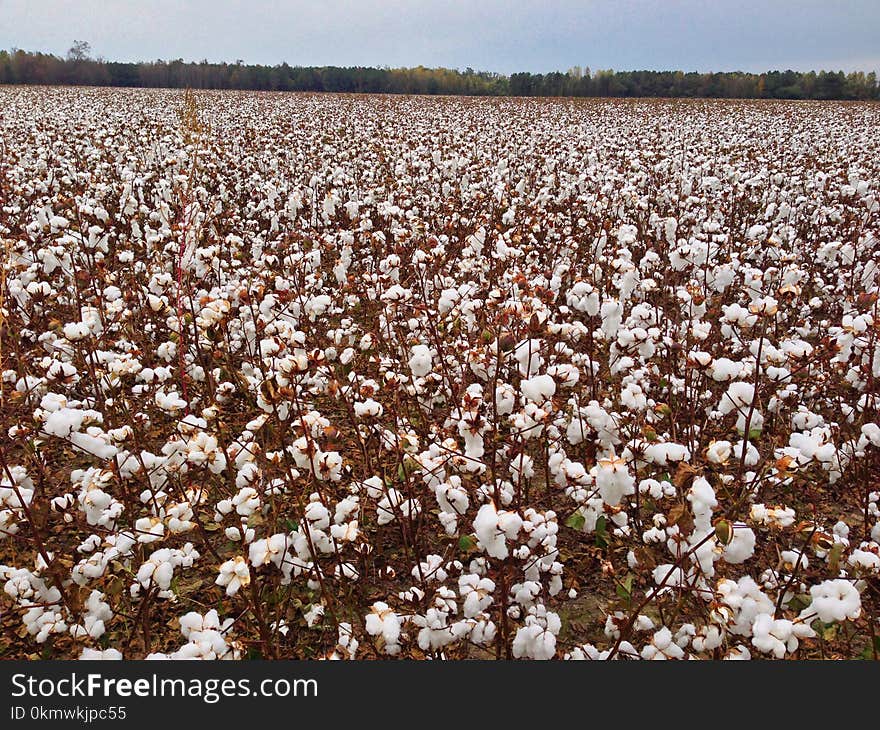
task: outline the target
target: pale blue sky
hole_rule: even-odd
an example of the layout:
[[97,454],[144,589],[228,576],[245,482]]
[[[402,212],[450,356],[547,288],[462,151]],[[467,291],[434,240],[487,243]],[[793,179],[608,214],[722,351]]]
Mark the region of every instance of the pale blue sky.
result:
[[293,65],[362,65],[470,67],[503,72],[565,70],[574,65],[621,70],[643,69],[726,70],[811,69],[880,70],[880,0],[553,0],[514,2],[485,0],[0,0],[0,49],[14,47],[64,54],[75,38],[90,41],[94,53],[111,60],[202,59],[274,64],[285,61]]

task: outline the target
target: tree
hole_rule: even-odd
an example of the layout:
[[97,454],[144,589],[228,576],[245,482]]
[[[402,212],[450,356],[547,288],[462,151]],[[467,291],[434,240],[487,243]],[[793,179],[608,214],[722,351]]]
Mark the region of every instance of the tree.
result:
[[84,61],[89,59],[91,55],[91,45],[86,41],[78,40],[74,40],[72,45],[67,54],[67,59],[70,61]]

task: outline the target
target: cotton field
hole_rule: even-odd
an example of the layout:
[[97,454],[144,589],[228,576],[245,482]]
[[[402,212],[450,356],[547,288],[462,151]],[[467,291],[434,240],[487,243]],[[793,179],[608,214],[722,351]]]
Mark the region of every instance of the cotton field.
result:
[[0,87],[0,234],[2,238],[0,460],[0,655],[4,658],[642,659],[877,658],[880,651],[880,106],[856,103],[486,99]]

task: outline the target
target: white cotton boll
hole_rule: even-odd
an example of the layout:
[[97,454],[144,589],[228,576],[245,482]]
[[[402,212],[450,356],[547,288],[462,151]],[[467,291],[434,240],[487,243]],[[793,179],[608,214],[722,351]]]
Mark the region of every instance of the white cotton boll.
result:
[[135,523],[135,531],[138,536],[137,538],[138,542],[146,544],[152,542],[162,540],[164,536],[165,525],[160,518],[154,517],[145,517],[138,519]]
[[409,368],[415,377],[424,377],[431,373],[433,368],[432,353],[430,348],[424,345],[416,345],[411,348],[411,355],[408,362]]
[[732,621],[728,622],[727,617],[723,619],[733,634],[744,636],[750,635],[753,621],[760,614],[772,613],[774,609],[774,603],[758,586],[750,576],[744,576],[737,582],[726,579],[719,581],[718,588],[721,603],[733,611]]
[[405,499],[402,493],[393,488],[386,488],[384,495],[377,503],[377,521],[379,525],[389,524],[395,520],[397,516],[395,510],[400,509]]
[[732,381],[741,375],[743,371],[743,364],[740,362],[736,362],[726,358],[717,358],[709,367],[709,371],[713,380],[721,382]]
[[513,386],[506,383],[502,383],[496,387],[496,392],[495,405],[497,414],[502,416],[512,413],[516,403],[516,392]]
[[683,569],[672,564],[660,564],[654,570],[652,574],[653,580],[658,586],[677,587],[686,585],[687,581],[687,576]]
[[532,458],[524,453],[522,453],[510,461],[509,466],[512,480],[517,484],[526,484],[534,475],[534,462]]
[[86,661],[118,661],[123,659],[123,655],[119,650],[111,648],[102,650],[89,648],[84,648],[78,659]]
[[459,577],[458,581],[459,589],[459,594],[464,600],[463,611],[465,618],[474,618],[487,609],[493,603],[493,595],[496,586],[492,580],[472,574],[467,574]]
[[577,311],[586,313],[590,316],[596,316],[599,312],[600,302],[599,295],[588,282],[579,281],[574,284],[566,295],[566,304]]
[[765,653],[772,654],[778,659],[783,659],[786,653],[794,652],[798,647],[800,638],[809,638],[816,635],[808,625],[796,623],[785,619],[774,620],[771,615],[764,613],[756,618],[752,627],[753,636],[752,643],[756,648]]
[[728,564],[740,564],[752,557],[755,551],[756,539],[756,535],[752,529],[742,524],[737,523],[732,525],[732,538],[730,543],[723,548],[722,557]]
[[75,323],[69,323],[64,325],[63,330],[64,337],[71,342],[77,341],[89,336],[91,332],[87,323],[83,322],[77,322]]
[[561,622],[557,614],[546,611],[543,606],[538,606],[537,609],[530,609],[531,613],[526,617],[525,626],[519,628],[514,638],[512,649],[515,658],[526,658],[540,660],[549,660],[555,656],[556,644],[556,638],[561,628]]
[[571,364],[563,363],[550,366],[547,370],[547,374],[560,384],[561,387],[572,387],[576,385],[580,378],[580,372],[578,368]]
[[335,569],[334,576],[338,578],[343,578],[347,580],[356,581],[359,579],[360,575],[356,567],[348,562],[341,562]]
[[827,623],[843,621],[847,619],[857,619],[861,614],[861,600],[859,592],[852,583],[843,579],[835,579],[825,581],[810,588],[812,603],[804,612],[815,612],[821,621]]
[[[880,447],[880,424],[874,423],[869,423],[861,426],[861,433],[872,445]],[[880,352],[879,348],[877,352]]]
[[325,607],[320,604],[312,604],[309,608],[303,615],[306,621],[307,626],[312,627],[319,623],[325,613]]
[[368,497],[375,499],[379,499],[383,496],[386,487],[381,477],[377,476],[372,476],[365,480],[362,484],[366,491]]
[[688,364],[692,366],[704,368],[709,366],[713,361],[712,355],[710,353],[702,351],[692,351],[688,353],[687,360]]
[[528,339],[518,344],[514,351],[514,356],[517,361],[520,375],[524,378],[529,378],[536,374],[540,371],[544,364],[544,359],[540,353],[542,342],[537,339]]
[[706,454],[707,459],[712,463],[720,465],[726,464],[732,455],[732,444],[728,441],[722,440],[720,441],[713,441],[707,449]]
[[617,506],[625,496],[635,494],[635,479],[630,473],[625,460],[612,458],[599,460],[597,464],[591,471],[595,479],[597,488],[604,503],[610,506]]
[[186,401],[179,397],[178,393],[174,391],[167,393],[161,391],[157,391],[154,397],[154,401],[159,408],[167,412],[175,413],[186,408],[187,404]]
[[311,524],[313,528],[320,530],[326,529],[330,524],[330,513],[326,506],[321,503],[317,494],[313,494],[310,498],[311,500],[305,508],[305,517]]
[[466,423],[463,421],[459,423],[459,431],[465,442],[465,455],[470,459],[464,467],[469,468],[470,466],[479,467],[480,465],[473,462],[482,458],[484,454],[484,440],[481,434],[472,433]]
[[847,560],[847,563],[858,570],[867,573],[876,573],[880,572],[880,557],[877,553],[866,550],[858,549],[854,549],[851,553]]
[[674,643],[671,631],[667,627],[663,627],[659,631],[655,633],[650,644],[645,647],[641,653],[641,657],[646,660],[658,660],[681,659],[685,658],[685,653],[681,647]]
[[81,450],[103,460],[108,460],[114,457],[119,451],[116,447],[109,444],[105,441],[101,439],[86,433],[77,432],[70,434],[69,440],[75,446]]
[[665,443],[654,443],[649,445],[645,450],[645,458],[650,462],[660,466],[664,466],[690,460],[690,451],[683,445],[670,442]]
[[240,588],[249,586],[250,580],[250,574],[248,565],[244,557],[240,556],[236,557],[223,563],[220,567],[220,572],[215,581],[216,585],[226,588],[226,596],[234,596]]
[[750,442],[740,441],[733,445],[733,454],[735,459],[739,460],[742,456],[744,449],[745,451],[745,456],[744,465],[749,467],[757,465],[760,460],[760,455],[756,447]]
[[687,498],[691,504],[691,508],[694,516],[694,523],[698,530],[707,531],[711,526],[711,518],[713,510],[717,507],[718,503],[715,493],[708,481],[703,477],[697,477],[694,481],[688,493]]
[[45,433],[63,438],[68,438],[74,432],[78,431],[82,426],[87,414],[86,411],[69,408],[61,408],[51,413],[45,421],[43,425],[43,429]]
[[623,307],[621,303],[615,300],[609,300],[601,304],[601,330],[606,340],[615,341],[622,320],[623,312]]
[[340,364],[344,365],[348,365],[353,359],[356,353],[352,347],[348,347],[343,350],[339,357]]
[[553,397],[556,391],[556,384],[552,377],[548,375],[538,375],[521,382],[521,388],[524,396],[533,402],[540,404]]
[[397,655],[400,651],[399,641],[401,630],[401,621],[395,612],[384,602],[375,602],[371,608],[371,613],[365,617],[365,629],[371,636],[382,637],[385,652],[390,655]]
[[678,222],[676,218],[672,217],[667,217],[664,222],[664,235],[667,242],[671,245],[675,245],[676,241],[676,235],[678,228]]
[[305,305],[305,310],[308,315],[310,320],[314,321],[319,316],[325,313],[329,308],[332,302],[331,296],[326,295],[317,295],[308,300]]
[[738,381],[730,384],[725,394],[722,398],[718,406],[718,410],[723,416],[733,411],[740,412],[750,407],[754,399],[754,386],[750,383]]
[[635,383],[630,383],[621,391],[620,400],[621,404],[629,410],[638,412],[646,410],[647,406],[647,399],[641,387]]
[[794,570],[794,566],[798,565],[805,570],[809,565],[809,561],[806,554],[796,550],[784,550],[780,552],[780,557],[784,568],[789,571]]
[[749,408],[748,410],[740,410],[737,414],[737,419],[735,427],[738,433],[742,435],[746,435],[746,429],[748,425],[749,435],[754,438],[753,434],[756,432],[760,433],[763,429],[764,419],[763,415],[757,408],[753,409]]
[[701,628],[697,634],[693,637],[692,644],[695,651],[700,652],[705,652],[712,651],[723,645],[725,638],[725,633],[719,626],[710,626]]
[[232,504],[237,514],[243,517],[248,517],[259,508],[260,504],[259,493],[252,487],[247,486],[243,488],[233,497]]
[[569,442],[574,445],[580,443],[588,437],[595,431],[601,446],[609,448],[620,443],[618,428],[615,418],[595,401],[591,401],[587,406],[576,411],[566,430],[566,436]]
[[355,414],[358,418],[373,417],[380,417],[384,412],[384,407],[372,398],[369,398],[362,402],[356,402],[354,405],[354,410]]
[[474,531],[479,542],[489,556],[498,559],[508,558],[509,552],[505,539],[505,533],[499,528],[499,513],[491,502],[482,505],[473,522]]
[[498,529],[502,531],[508,540],[515,540],[523,526],[523,520],[516,512],[510,511],[502,511],[498,513]]

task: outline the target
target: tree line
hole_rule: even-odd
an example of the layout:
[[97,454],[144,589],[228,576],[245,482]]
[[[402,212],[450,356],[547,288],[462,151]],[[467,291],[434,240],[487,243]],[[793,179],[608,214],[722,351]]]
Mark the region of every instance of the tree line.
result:
[[774,99],[859,100],[880,99],[877,73],[830,71],[773,71],[759,74],[740,72],[705,73],[674,71],[613,71],[574,67],[568,71],[543,74],[517,73],[508,76],[492,72],[441,68],[312,67],[234,63],[188,62],[181,60],[141,62],[115,62],[91,58],[88,44],[77,40],[65,57],[39,52],[0,50],[0,84],[33,84],[291,91],[512,96],[769,98]]

